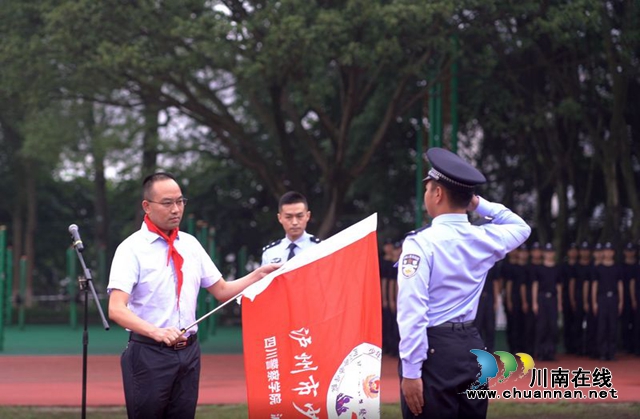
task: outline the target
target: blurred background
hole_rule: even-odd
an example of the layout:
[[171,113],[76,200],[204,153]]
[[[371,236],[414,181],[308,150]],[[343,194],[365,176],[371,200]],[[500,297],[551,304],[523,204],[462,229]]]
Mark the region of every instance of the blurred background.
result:
[[278,196],[291,189],[307,195],[313,216],[307,230],[323,239],[375,212],[379,214],[379,239],[397,241],[408,231],[429,221],[422,207],[422,178],[429,168],[423,154],[430,145],[451,149],[480,167],[490,181],[479,192],[488,199],[502,202],[523,216],[533,228],[532,241],[553,242],[559,250],[576,241],[614,241],[619,250],[626,242],[639,240],[640,114],[640,4],[636,1],[610,0],[444,0],[246,1],[4,0],[0,7],[0,221],[0,257],[5,323],[18,321],[18,308],[27,308],[26,322],[74,322],[71,312],[78,298],[76,260],[67,229],[73,223],[78,224],[98,292],[104,297],[114,247],[141,226],[141,179],[158,169],[175,173],[188,199],[182,229],[196,235],[229,279],[256,267],[263,246],[284,235],[276,217]]

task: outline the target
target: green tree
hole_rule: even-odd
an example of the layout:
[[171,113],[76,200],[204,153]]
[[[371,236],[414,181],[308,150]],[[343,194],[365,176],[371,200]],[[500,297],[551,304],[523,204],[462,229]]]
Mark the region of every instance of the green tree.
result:
[[389,140],[389,127],[427,91],[427,71],[443,67],[449,58],[450,36],[456,25],[450,19],[456,10],[474,2],[435,1],[427,3],[415,1],[376,2],[356,0],[335,3],[289,0],[281,2],[200,1],[120,3],[86,1],[56,2],[48,15],[49,34],[63,52],[65,68],[87,80],[107,78],[140,96],[158,99],[163,107],[176,109],[208,129],[209,140],[222,146],[224,155],[252,171],[274,198],[288,189],[298,189],[313,199],[318,196],[322,205],[316,210],[320,220],[319,235],[325,236],[334,230],[355,180],[363,174],[382,144]]

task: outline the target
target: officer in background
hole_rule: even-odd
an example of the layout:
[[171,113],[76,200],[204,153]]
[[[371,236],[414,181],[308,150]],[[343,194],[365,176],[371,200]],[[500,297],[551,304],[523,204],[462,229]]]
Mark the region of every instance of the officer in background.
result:
[[587,289],[590,283],[591,273],[591,250],[588,242],[584,241],[580,244],[578,262],[575,269],[575,301],[576,311],[574,317],[573,335],[578,338],[577,355],[587,355],[587,350],[586,328],[587,314],[589,311],[589,301],[586,297],[588,293]]
[[589,280],[586,284],[587,288],[584,298],[589,304],[586,314],[587,321],[586,328],[586,339],[587,343],[586,350],[586,355],[592,358],[597,359],[599,356],[597,341],[598,337],[597,326],[598,320],[593,305],[593,301],[595,301],[597,296],[593,294],[593,284],[596,280],[597,274],[597,267],[601,264],[603,257],[603,243],[597,242],[592,253],[593,264],[592,262]]
[[504,305],[507,322],[507,328],[506,333],[509,350],[513,353],[519,352],[519,338],[521,319],[521,301],[519,289],[519,285],[516,281],[517,276],[516,272],[519,255],[519,249],[515,249],[508,254],[504,262],[501,270],[504,287]]
[[[495,264],[488,272],[480,298],[475,321],[475,325],[479,332],[484,342],[487,351],[493,353],[495,344],[495,327],[498,297],[501,293],[502,281],[501,267],[503,262],[502,261]],[[473,222],[472,224],[478,226],[492,222],[490,218],[484,217]]]
[[[405,238],[399,263],[398,282],[398,323],[401,337],[400,348],[401,407],[404,418],[485,418],[489,400],[468,399],[465,392],[475,382],[480,371],[477,359],[470,349],[481,349],[485,347],[476,328],[473,324],[482,290],[487,273],[495,263],[526,240],[532,230],[523,220],[501,204],[492,203],[473,194],[475,187],[486,182],[485,176],[455,154],[440,148],[431,148],[426,152],[432,167],[425,179],[424,203],[429,214],[433,219],[430,227],[417,230]],[[470,225],[466,211],[476,211],[478,215],[492,217],[492,223],[477,227]]]
[[635,275],[630,282],[631,306],[633,314],[634,326],[634,347],[636,355],[640,356],[640,274],[640,265],[636,265]]
[[557,326],[558,315],[562,310],[562,291],[561,268],[557,266],[555,250],[550,242],[544,246],[542,263],[533,271],[532,300],[532,312],[535,318],[536,333],[535,358],[544,361],[551,361],[555,360],[558,330]]
[[628,242],[623,251],[624,256],[623,260],[624,290],[623,289],[624,301],[623,312],[620,318],[620,333],[622,340],[622,349],[631,354],[636,350],[634,341],[635,329],[638,325],[634,322],[634,311],[632,302],[633,298],[632,281],[636,280],[637,269],[636,252],[634,243]]
[[566,253],[566,258],[562,265],[562,298],[563,318],[562,322],[563,326],[563,340],[566,353],[571,354],[578,354],[578,347],[579,337],[575,335],[574,329],[576,310],[575,285],[576,279],[576,267],[578,259],[578,248],[576,243],[571,243]]
[[281,263],[285,262],[306,249],[319,243],[320,239],[306,232],[306,227],[311,215],[306,198],[301,194],[294,191],[290,191],[281,196],[279,203],[279,210],[277,217],[285,232],[285,237],[271,243],[263,248],[262,259],[262,265],[273,263]]
[[381,285],[382,315],[382,349],[384,354],[392,354],[394,351],[397,352],[397,344],[394,348],[393,337],[393,329],[397,327],[396,322],[395,315],[392,311],[392,303],[395,309],[395,303],[392,299],[391,281],[396,282],[398,278],[392,278],[395,272],[394,267],[395,262],[394,247],[394,242],[390,239],[386,239],[382,247],[383,252],[379,260]]
[[397,277],[398,275],[398,262],[402,249],[402,241],[398,241],[394,243],[393,250],[393,264],[391,267],[391,276],[388,287],[389,297],[389,308],[393,321],[390,328],[390,355],[397,357],[400,338],[397,320],[397,307],[398,285]]
[[623,302],[623,269],[615,260],[615,251],[611,242],[606,242],[602,247],[602,259],[595,267],[595,274],[592,283],[591,297],[592,311],[597,323],[596,331],[597,355],[600,360],[614,360],[617,344],[617,336],[618,316],[622,314]]
[[533,310],[533,283],[539,269],[542,265],[542,250],[540,242],[536,241],[532,243],[530,253],[530,260],[526,270],[527,274],[524,283],[523,307],[524,347],[524,352],[531,354],[536,352],[536,319]]
[[516,267],[516,282],[518,286],[520,298],[520,311],[519,322],[515,325],[519,330],[517,344],[520,352],[533,353],[534,337],[533,321],[528,317],[531,317],[531,296],[530,292],[531,288],[530,281],[531,277],[529,273],[529,262],[530,252],[525,244],[519,247],[518,256],[518,263]]

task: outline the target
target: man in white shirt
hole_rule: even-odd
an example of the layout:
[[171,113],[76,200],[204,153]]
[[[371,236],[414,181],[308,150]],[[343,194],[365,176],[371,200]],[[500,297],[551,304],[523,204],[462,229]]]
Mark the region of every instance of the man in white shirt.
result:
[[144,222],[140,230],[132,234],[119,245],[113,258],[108,289],[109,295],[109,317],[130,332],[129,342],[121,358],[123,381],[128,418],[194,418],[197,404],[200,368],[200,349],[197,339],[197,325],[185,332],[181,330],[194,323],[197,297],[200,288],[206,288],[217,300],[224,301],[237,295],[249,285],[259,280],[280,266],[271,264],[263,266],[242,278],[227,283],[196,238],[178,230],[187,201],[174,177],[168,173],[160,172],[149,176],[144,180],[142,206],[145,212]]

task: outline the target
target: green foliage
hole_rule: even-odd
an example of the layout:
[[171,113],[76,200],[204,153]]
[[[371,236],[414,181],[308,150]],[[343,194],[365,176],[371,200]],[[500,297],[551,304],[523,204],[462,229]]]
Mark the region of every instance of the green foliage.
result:
[[[85,224],[89,239],[99,234],[95,205],[107,206],[110,249],[139,226],[139,180],[154,164],[178,174],[190,199],[186,212],[217,227],[217,241],[226,255],[245,244],[256,257],[263,245],[283,234],[275,218],[277,196],[292,188],[307,194],[314,217],[309,231],[326,236],[374,212],[380,212],[381,234],[397,238],[413,226],[415,199],[415,122],[435,78],[445,86],[445,126],[449,123],[448,98],[452,59],[458,60],[460,151],[477,160],[490,181],[482,193],[516,208],[535,226],[535,237],[559,241],[613,237],[620,229],[625,238],[636,238],[640,221],[624,215],[640,212],[636,189],[640,149],[637,94],[640,90],[637,64],[640,38],[638,3],[593,0],[513,1],[478,0],[312,1],[171,1],[63,0],[26,1],[8,0],[0,10],[0,175],[6,180],[0,186],[0,222],[27,212],[22,181],[28,170],[38,170],[38,223]],[[51,238],[37,245],[42,270],[61,265]],[[553,195],[563,197],[559,216],[551,213]],[[106,169],[112,178],[105,186],[98,181]],[[460,47],[452,49],[454,34]]]

